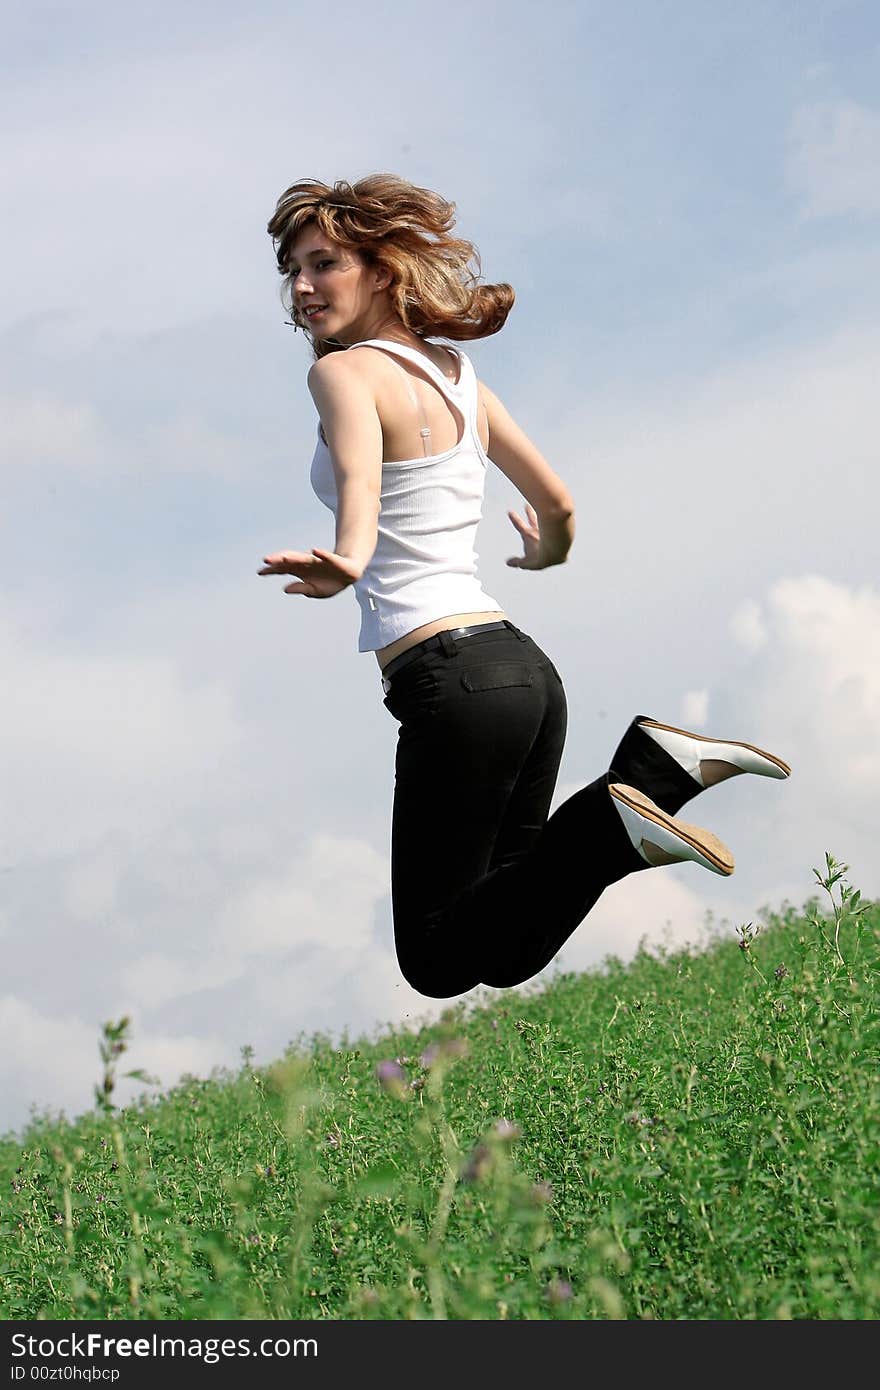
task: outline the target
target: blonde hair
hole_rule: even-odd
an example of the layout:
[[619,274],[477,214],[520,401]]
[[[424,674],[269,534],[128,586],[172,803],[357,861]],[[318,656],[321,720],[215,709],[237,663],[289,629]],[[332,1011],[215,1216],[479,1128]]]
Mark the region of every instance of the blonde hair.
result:
[[389,291],[393,307],[406,327],[421,337],[440,336],[463,341],[488,337],[502,329],[515,300],[514,290],[508,283],[480,284],[480,255],[470,242],[451,236],[456,204],[392,174],[374,173],[353,184],[341,180],[329,185],[313,180],[298,181],[281,194],[267,228],[275,246],[279,273],[285,278],[280,294],[295,327],[303,329],[317,359],[345,345],[315,339],[296,307],[290,263],[292,246],[304,229],[312,224],[331,239],[358,253],[367,265],[391,272]]

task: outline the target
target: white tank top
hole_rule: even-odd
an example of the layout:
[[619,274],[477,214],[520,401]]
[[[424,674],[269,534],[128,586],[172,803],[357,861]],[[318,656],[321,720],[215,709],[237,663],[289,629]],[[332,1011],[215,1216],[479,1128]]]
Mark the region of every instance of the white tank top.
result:
[[[454,349],[459,361],[459,380],[453,384],[427,355],[404,344],[375,338],[349,347],[373,346],[413,362],[430,376],[452,405],[462,432],[458,444],[443,453],[382,464],[377,548],[362,576],[353,586],[362,613],[358,651],[376,651],[433,619],[460,613],[500,611],[503,606],[485,592],[477,576],[476,531],[482,515],[487,457],[477,430],[478,385],[474,366],[464,352]],[[309,477],[316,496],[336,516],[337,493],[330,452],[320,431]]]

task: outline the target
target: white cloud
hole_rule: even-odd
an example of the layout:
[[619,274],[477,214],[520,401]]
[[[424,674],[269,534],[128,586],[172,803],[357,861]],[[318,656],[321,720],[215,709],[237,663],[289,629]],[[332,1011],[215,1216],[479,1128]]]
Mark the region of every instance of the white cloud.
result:
[[27,1001],[7,995],[0,998],[0,1077],[3,1091],[21,1104],[31,1101],[39,1108],[47,1106],[53,1110],[87,1109],[90,1103],[89,1080],[97,1081],[100,1064],[96,1030],[71,1013],[64,1015],[44,1013]]
[[93,920],[97,917],[105,917],[114,910],[117,900],[120,872],[120,861],[103,848],[97,853],[85,857],[70,869],[67,881],[66,904],[73,921],[82,922]]
[[319,833],[310,839],[302,856],[288,867],[284,874],[246,887],[225,909],[217,928],[216,945],[243,957],[283,954],[306,943],[329,944],[342,955],[365,946],[369,936],[371,914],[377,902],[388,893],[388,862],[366,842]]
[[748,650],[755,651],[766,645],[768,638],[760,607],[754,600],[746,600],[736,610],[731,621],[731,631],[736,640]]
[[566,970],[590,969],[611,955],[625,962],[631,960],[641,944],[673,948],[699,945],[706,940],[708,904],[701,891],[707,872],[692,864],[680,864],[636,873],[610,886],[562,949],[558,959],[559,967]]
[[880,780],[880,592],[869,586],[854,589],[815,574],[781,580],[770,591],[766,609],[776,655],[766,669],[776,678],[765,682],[759,697],[766,708],[775,703],[779,725],[786,715],[810,746],[810,761],[839,791],[863,804],[866,818],[864,835],[868,830],[868,809]]
[[207,949],[203,936],[199,933],[187,952],[178,954],[151,952],[138,956],[120,970],[120,985],[124,1002],[123,1010],[157,1008],[204,990],[215,991],[234,982],[241,974],[241,961],[227,954],[217,955]]
[[[441,1014],[446,1002],[429,999],[413,990],[401,977],[390,941],[382,945],[366,943],[346,953],[331,942],[313,951],[300,964],[291,959],[259,974],[255,992],[261,1008],[272,1021],[275,1039],[284,1031],[284,1041],[297,1034],[321,1032],[337,1036],[345,1026],[351,1036],[383,1031],[385,1024],[410,1026]],[[277,1043],[271,1043],[264,1048],[268,1059],[278,1050]],[[344,1012],[338,1007],[341,998],[345,1000]]]
[[806,219],[852,215],[875,216],[880,210],[880,111],[847,100],[802,106],[793,113],[788,134],[788,161],[787,170],[789,185],[801,201],[801,217]]
[[874,827],[877,787],[880,782],[880,593],[875,586],[851,586],[814,574],[785,577],[771,586],[760,606],[760,622],[768,637],[765,645],[747,652],[716,700],[721,719],[735,734],[778,754],[792,766],[792,778],[759,788],[753,778],[735,778],[726,801],[718,800],[722,838],[742,850],[741,861],[752,866],[750,879],[755,903],[778,903],[783,893],[796,903],[815,890],[812,868],[822,866],[826,850],[851,866],[851,881],[868,897],[880,893]]
[[706,725],[708,719],[709,693],[707,689],[699,689],[686,692],[682,702],[682,723],[686,728],[701,729]]
[[[158,1083],[158,1090],[163,1091],[178,1083],[184,1074],[206,1077],[217,1068],[234,1066],[240,1059],[240,1049],[230,1046],[229,1036],[222,1028],[211,1034],[196,1036],[184,1034],[156,1034],[139,1026],[138,1015],[133,1015],[132,1020],[130,1049],[122,1058],[126,1065],[119,1068],[120,1072],[137,1069],[145,1072]],[[122,1104],[146,1089],[148,1094],[152,1092],[142,1082],[121,1080],[114,1095],[117,1103]]]
[[[316,979],[323,978],[332,991],[339,977],[373,956],[383,956],[383,966],[394,960],[387,947],[378,949],[372,935],[375,908],[388,894],[388,861],[365,841],[322,834],[311,837],[283,873],[250,873],[231,893],[207,929],[194,927],[186,944],[175,953],[150,951],[136,957],[122,971],[125,995],[139,1006],[157,1007],[200,992],[220,990],[245,976],[261,981],[258,992],[280,1017],[284,1014],[290,981],[296,979],[304,991],[299,999],[313,1028],[326,1020]],[[310,953],[319,948],[323,961],[320,972],[314,969]],[[186,867],[178,861],[176,875],[186,874]],[[298,963],[307,958],[308,969]]]
[[[94,1106],[94,1087],[102,1078],[99,1044],[103,1018],[90,1025],[71,1013],[48,1013],[15,996],[0,996],[0,1090],[16,1098],[22,1107],[15,1120],[18,1125],[25,1119],[24,1104],[29,1103],[38,1111],[65,1112],[70,1119]],[[221,1037],[162,1036],[138,1031],[137,1020],[133,1020],[131,1049],[124,1053],[117,1066],[118,1082],[113,1094],[114,1103],[124,1104],[146,1089],[142,1082],[122,1079],[125,1071],[139,1069],[158,1077],[165,1088],[175,1083],[184,1072],[205,1075],[215,1066],[229,1064],[228,1046]]]
[[6,860],[48,849],[56,853],[83,847],[95,837],[124,825],[139,831],[167,814],[162,803],[173,794],[178,808],[202,801],[205,783],[219,760],[237,746],[241,733],[229,694],[217,680],[184,681],[168,656],[122,657],[67,649],[60,637],[44,650],[24,629],[11,622],[0,628],[0,654],[5,676],[0,692],[0,722],[15,733],[0,749],[5,794],[0,812],[0,827]]

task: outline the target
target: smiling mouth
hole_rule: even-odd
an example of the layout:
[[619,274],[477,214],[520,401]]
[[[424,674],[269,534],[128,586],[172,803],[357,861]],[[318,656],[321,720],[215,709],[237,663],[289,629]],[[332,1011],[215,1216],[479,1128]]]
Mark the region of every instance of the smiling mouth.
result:
[[302,311],[307,319],[311,320],[326,311],[328,305],[320,305],[318,306],[310,306]]

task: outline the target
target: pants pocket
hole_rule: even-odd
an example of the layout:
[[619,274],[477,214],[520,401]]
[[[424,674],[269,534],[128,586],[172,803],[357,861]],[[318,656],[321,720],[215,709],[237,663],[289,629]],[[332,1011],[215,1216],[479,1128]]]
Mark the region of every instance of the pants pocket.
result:
[[385,707],[398,722],[410,722],[418,717],[432,713],[436,706],[437,694],[437,680],[431,671],[421,671],[417,673],[407,671],[403,677],[392,678],[390,689],[382,702]]
[[529,666],[515,662],[498,662],[466,669],[461,672],[460,680],[463,687],[467,690],[474,693],[508,687],[529,686],[533,685],[533,673]]

